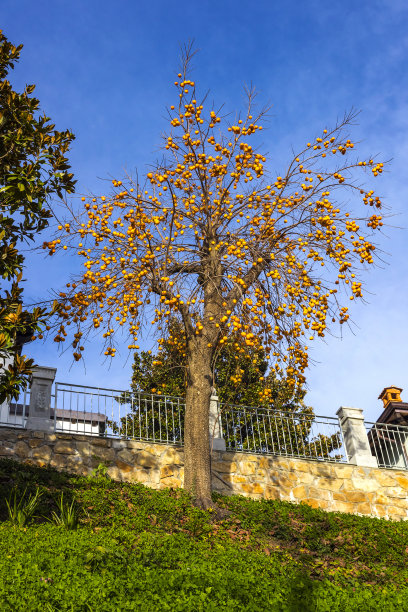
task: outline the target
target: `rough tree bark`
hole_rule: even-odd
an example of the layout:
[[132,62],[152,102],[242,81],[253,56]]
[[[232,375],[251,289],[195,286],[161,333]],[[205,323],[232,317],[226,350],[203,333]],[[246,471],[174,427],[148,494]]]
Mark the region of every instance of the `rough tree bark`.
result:
[[188,383],[187,387],[184,435],[184,450],[185,472],[184,488],[191,493],[197,505],[205,509],[213,506],[211,495],[211,465],[209,431],[209,409],[212,385],[211,352],[202,337],[189,341],[187,347],[187,371]]

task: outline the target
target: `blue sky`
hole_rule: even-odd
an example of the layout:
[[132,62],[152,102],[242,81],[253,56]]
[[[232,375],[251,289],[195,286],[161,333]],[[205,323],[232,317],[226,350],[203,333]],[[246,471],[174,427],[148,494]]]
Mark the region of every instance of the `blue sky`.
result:
[[[139,2],[128,0],[105,1],[45,0],[35,3],[24,0],[2,0],[0,27],[14,44],[24,43],[21,61],[11,77],[17,90],[33,82],[43,109],[61,129],[69,128],[77,135],[70,157],[77,180],[77,193],[103,193],[105,178],[120,177],[124,169],[144,171],[155,159],[161,132],[166,128],[165,108],[174,101],[173,75],[178,71],[180,45],[193,38],[199,51],[194,62],[194,77],[201,91],[211,90],[210,97],[232,112],[243,105],[242,85],[252,83],[258,88],[260,102],[272,105],[268,130],[263,133],[265,149],[270,152],[271,170],[281,173],[292,145],[297,148],[352,107],[362,111],[352,134],[365,153],[378,153],[382,159],[393,159],[377,188],[394,214],[381,244],[386,264],[367,275],[367,304],[355,305],[352,329],[343,329],[343,338],[331,337],[315,345],[312,355],[316,363],[309,369],[307,399],[319,414],[333,415],[340,405],[360,407],[374,421],[381,409],[377,396],[385,385],[395,384],[406,389],[402,396],[408,401],[408,374],[407,207],[406,160],[408,156],[408,4],[404,2],[299,0],[246,2],[234,0],[171,3],[162,1]],[[26,351],[42,365],[58,367],[58,380],[124,388],[130,377],[131,364],[123,352],[110,366],[102,361],[101,346],[96,340],[88,352],[86,371],[81,363],[72,366],[70,354],[60,355],[53,342],[29,344]],[[48,295],[77,263],[66,258],[45,259],[41,254],[28,253],[26,298],[36,300]]]

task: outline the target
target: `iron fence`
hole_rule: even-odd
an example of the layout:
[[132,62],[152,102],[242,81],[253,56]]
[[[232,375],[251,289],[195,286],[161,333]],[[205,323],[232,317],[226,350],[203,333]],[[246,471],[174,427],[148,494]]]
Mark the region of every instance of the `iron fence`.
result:
[[329,417],[323,417],[308,413],[297,413],[292,411],[236,406],[221,407],[221,422],[227,449],[243,452],[275,454],[291,457],[303,457],[328,461],[343,462],[347,460],[342,431],[338,419]]
[[[55,383],[55,429],[94,435],[103,435],[169,443],[183,444],[185,404],[184,398],[154,394],[136,393],[127,391],[61,383]],[[221,425],[227,449],[245,452],[264,453],[342,462],[347,460],[341,429],[337,418],[319,417],[309,414],[279,411],[271,409],[220,405]]]
[[[55,386],[55,406],[54,410],[56,429],[95,435],[103,435],[170,443],[183,444],[183,435],[185,404],[184,398],[154,394],[135,393],[127,391],[70,384],[57,382]],[[271,409],[251,408],[236,406],[227,406],[221,404],[220,408],[222,429],[227,449],[245,452],[263,453],[337,461],[347,461],[341,429],[337,418],[319,417],[309,414],[279,411]]]
[[[185,405],[184,398],[154,394],[137,393],[120,390],[57,382],[52,396],[49,414],[56,431],[144,440],[155,442],[183,444]],[[227,450],[251,453],[259,453],[337,462],[348,462],[342,430],[338,418],[317,416],[305,410],[298,412],[256,407],[235,406],[227,404],[218,404],[221,434],[225,441]],[[371,454],[376,457],[379,467],[408,470],[408,426],[393,424],[365,422]],[[18,399],[0,404],[0,426],[26,427],[30,404],[30,390],[23,390]]]
[[401,469],[408,469],[408,426],[380,423],[370,423],[366,422],[367,433],[371,451],[377,459],[379,467]]
[[23,390],[17,399],[3,402],[0,406],[0,425],[16,427],[21,428],[25,427],[29,412],[30,394],[30,390]]
[[184,409],[185,404],[183,399],[176,397],[131,392],[120,390],[84,386],[57,382],[55,386],[55,417],[56,429],[92,435],[103,435],[170,443],[182,443],[183,437]]
[[[56,382],[55,392],[52,396],[50,414],[56,431],[102,436],[109,436],[158,442],[183,444],[185,404],[184,398],[154,394],[137,393],[115,389]],[[228,450],[243,452],[261,453],[339,462],[347,461],[342,431],[337,418],[316,416],[307,412],[298,412],[219,404],[221,429]],[[17,402],[0,406],[0,424],[24,428],[29,412],[29,392],[25,391]]]

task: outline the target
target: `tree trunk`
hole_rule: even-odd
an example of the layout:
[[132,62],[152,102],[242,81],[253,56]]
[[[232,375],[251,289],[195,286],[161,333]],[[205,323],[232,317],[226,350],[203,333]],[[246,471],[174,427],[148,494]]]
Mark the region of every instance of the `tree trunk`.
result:
[[213,505],[211,498],[211,465],[209,431],[209,411],[212,383],[211,360],[211,353],[202,337],[195,339],[188,343],[187,350],[187,380],[186,403],[184,435],[184,488],[191,493],[197,505],[203,508],[207,508]]

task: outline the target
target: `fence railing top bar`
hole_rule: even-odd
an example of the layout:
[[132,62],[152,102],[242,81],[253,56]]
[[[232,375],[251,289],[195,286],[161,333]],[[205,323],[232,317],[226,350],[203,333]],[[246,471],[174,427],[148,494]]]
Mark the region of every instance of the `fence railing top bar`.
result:
[[332,416],[318,415],[298,412],[290,410],[285,410],[277,408],[260,407],[239,405],[222,404],[221,402],[220,406],[221,410],[225,409],[244,412],[244,410],[249,412],[254,411],[258,413],[262,413],[269,414],[275,413],[293,418],[298,418],[309,419],[318,422],[319,419],[324,419],[338,423],[338,418]]
[[[173,396],[165,394],[155,394],[146,392],[109,388],[95,387],[87,385],[81,385],[72,383],[68,383],[56,381],[55,385],[56,384],[60,390],[70,391],[76,389],[86,389],[81,393],[89,393],[94,392],[105,391],[117,394],[126,394],[130,396],[136,396],[134,395],[153,397],[157,398],[162,399],[168,398],[174,400],[180,400],[185,403],[185,398],[177,396]],[[61,387],[65,387],[65,389],[61,389]],[[82,391],[77,391],[79,393]]]
[[159,399],[169,399],[173,401],[178,401],[182,403],[185,403],[185,398],[178,396],[171,396],[173,395],[155,393],[155,394],[151,393],[135,391],[136,392],[129,391],[125,391],[130,395],[144,396],[153,397]]
[[219,405],[225,407],[233,409],[260,410],[277,410],[283,412],[288,412],[292,413],[295,412],[289,409],[278,408],[274,408],[272,403],[270,406],[273,406],[272,407],[266,406],[249,406],[245,404],[234,404],[227,402],[219,402]]
[[88,385],[83,385],[58,381],[54,383],[59,386],[57,387],[63,387],[61,386],[72,388],[86,389],[90,390],[101,391],[108,391],[118,393],[123,393],[126,391],[117,389],[109,388],[96,387]]
[[391,423],[373,422],[365,421],[366,428],[372,429],[373,428],[395,428],[407,431],[408,433],[408,424],[406,425],[401,424],[397,423]]

